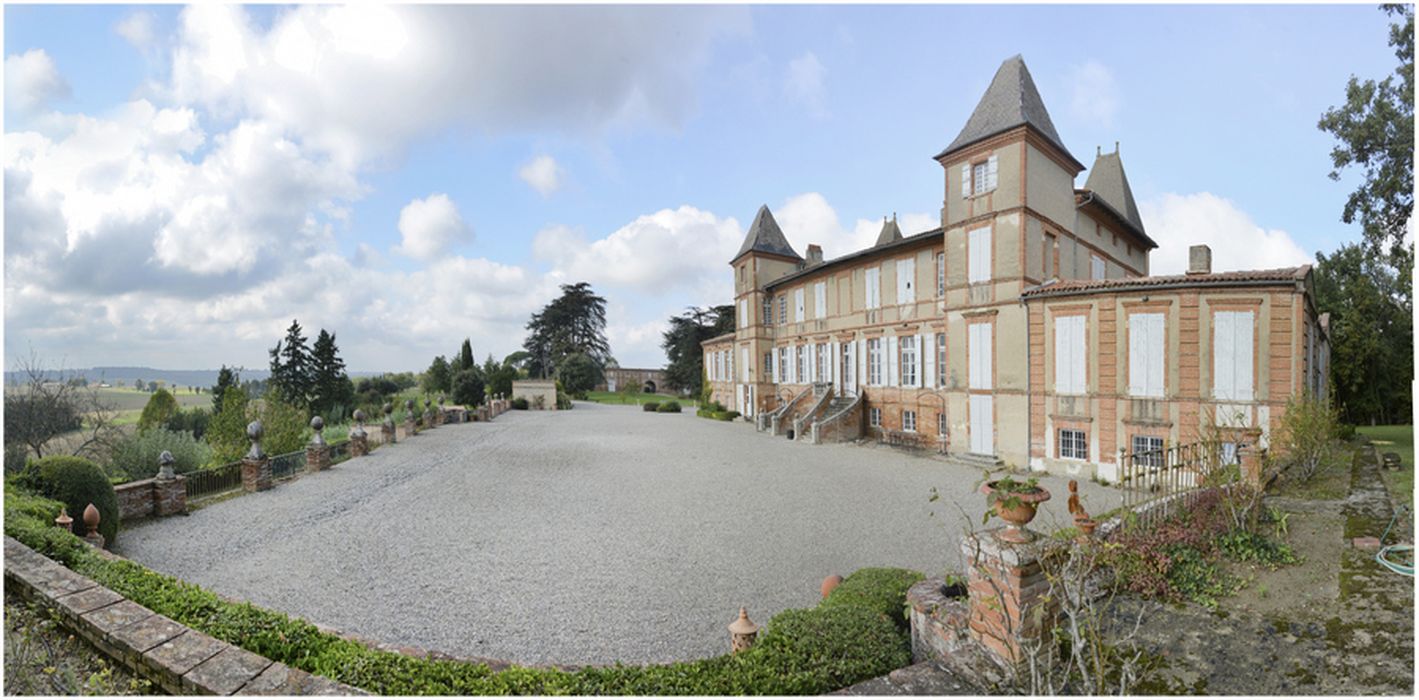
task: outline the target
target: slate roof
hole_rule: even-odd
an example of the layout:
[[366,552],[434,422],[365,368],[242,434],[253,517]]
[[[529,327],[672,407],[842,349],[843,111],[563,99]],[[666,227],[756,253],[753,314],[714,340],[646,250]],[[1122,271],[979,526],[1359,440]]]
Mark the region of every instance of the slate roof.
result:
[[1081,280],[1053,281],[1026,290],[1020,295],[1026,298],[1070,295],[1104,291],[1124,291],[1153,288],[1225,286],[1244,286],[1267,283],[1292,283],[1303,280],[1310,274],[1311,265],[1307,264],[1300,267],[1187,275],[1169,275],[1100,280]]
[[921,243],[931,238],[939,238],[944,231],[938,227],[927,231],[899,238],[889,243],[868,248],[844,255],[813,266],[804,268],[776,279],[763,286],[766,291],[809,275],[815,274],[872,256],[887,253],[891,251]]
[[942,157],[980,141],[1023,124],[1033,127],[1072,160],[1077,161],[1062,143],[1021,55],[1017,54],[1003,62],[983,96],[960,133],[936,158]]
[[1119,217],[1141,232],[1145,232],[1132,191],[1127,179],[1119,154],[1116,149],[1115,153],[1098,155],[1090,171],[1084,187],[1106,202]]
[[880,246],[903,238],[901,230],[894,215],[892,219],[888,220],[884,218],[884,223],[881,231],[873,247]]
[[752,251],[773,254],[800,260],[803,259],[791,246],[766,205],[761,205],[753,221],[742,246],[731,262]]

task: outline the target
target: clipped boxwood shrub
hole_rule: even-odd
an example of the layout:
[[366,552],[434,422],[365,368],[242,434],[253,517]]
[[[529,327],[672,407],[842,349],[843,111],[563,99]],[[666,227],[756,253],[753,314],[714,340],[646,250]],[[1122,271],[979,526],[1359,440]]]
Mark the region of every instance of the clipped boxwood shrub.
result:
[[[158,459],[163,450],[170,452],[174,458],[174,473],[184,474],[200,468],[212,459],[212,449],[206,443],[195,438],[192,433],[174,431],[159,427],[130,435],[116,445],[111,456],[112,471],[120,471],[130,479],[139,480],[154,477],[159,470]],[[325,434],[330,440],[330,431]]]
[[657,412],[660,406],[659,402],[647,402],[641,405],[644,412]]
[[658,412],[667,413],[679,413],[683,410],[681,404],[677,401],[672,400],[659,405],[657,409]]
[[515,410],[528,410],[529,404],[525,397],[517,397],[512,400],[511,407]]
[[99,531],[110,545],[115,541],[119,525],[120,515],[115,491],[108,477],[100,467],[86,459],[68,456],[53,456],[34,461],[27,470],[37,492],[42,495],[60,502],[65,505],[70,516],[74,518],[74,531],[80,533],[86,532],[82,517],[87,506],[91,503],[98,509],[100,517]]
[[891,568],[864,568],[848,576],[822,603],[823,607],[849,606],[874,610],[885,615],[903,629],[908,629],[909,619],[903,602],[907,591],[914,584],[925,578],[921,573],[905,569]]

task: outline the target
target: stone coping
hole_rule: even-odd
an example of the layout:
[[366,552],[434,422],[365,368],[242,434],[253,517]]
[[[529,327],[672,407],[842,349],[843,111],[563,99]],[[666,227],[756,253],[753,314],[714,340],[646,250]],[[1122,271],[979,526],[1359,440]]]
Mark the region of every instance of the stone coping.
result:
[[57,611],[64,623],[109,656],[173,694],[226,695],[369,695],[366,691],[276,662],[191,629],[143,607],[52,560],[7,535],[4,544],[4,579],[23,597]]

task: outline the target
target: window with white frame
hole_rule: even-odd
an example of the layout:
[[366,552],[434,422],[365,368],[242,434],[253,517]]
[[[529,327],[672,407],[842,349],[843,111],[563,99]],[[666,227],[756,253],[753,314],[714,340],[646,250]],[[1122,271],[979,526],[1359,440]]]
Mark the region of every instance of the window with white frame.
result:
[[880,267],[872,267],[865,270],[865,305],[867,309],[875,309],[880,308],[881,303],[880,294]]
[[909,432],[917,432],[917,419],[916,412],[912,410],[905,410],[903,413],[903,430]]
[[937,433],[938,437],[944,437],[948,435],[947,428],[947,420],[945,411],[937,412]]
[[1164,441],[1162,437],[1136,435],[1132,437],[1133,461],[1135,465],[1153,468],[1162,467],[1164,463],[1162,450],[1164,446]]
[[937,333],[935,337],[936,347],[936,387],[942,387],[946,386],[946,333]]
[[802,322],[806,320],[805,295],[804,289],[801,287],[794,291],[795,315],[794,322]]
[[789,351],[787,346],[778,348],[779,355],[777,364],[778,374],[778,383],[787,383],[788,379],[789,357],[788,355]]
[[997,185],[998,164],[997,157],[993,155],[985,160],[975,163],[966,163],[961,166],[961,197],[966,198],[994,190]]
[[881,427],[881,408],[869,408],[869,423],[870,427]]
[[788,314],[787,309],[787,303],[788,299],[786,294],[780,294],[778,297],[778,324],[783,325],[787,323]]
[[733,351],[732,348],[725,350],[725,362],[726,366],[725,381],[734,381],[735,377],[734,372],[734,362]]
[[968,233],[968,282],[974,284],[988,281],[991,277],[991,228],[987,226],[973,230]]
[[1237,443],[1233,442],[1223,442],[1220,447],[1220,453],[1221,461],[1223,465],[1233,465],[1239,463],[1238,448]]
[[799,345],[796,349],[796,379],[798,383],[808,383],[807,362],[807,345]]
[[1055,317],[1055,376],[1056,382],[1055,393],[1062,395],[1082,395],[1086,393],[1087,339],[1085,333],[1085,315],[1072,315]]
[[907,304],[915,302],[915,258],[909,258],[896,261],[897,291],[897,304]]
[[840,377],[842,386],[850,390],[854,386],[856,369],[854,359],[853,348],[854,346],[852,342],[844,342],[841,346],[842,350],[841,365],[842,369]]
[[1091,255],[1091,279],[1096,280],[1101,280],[1106,279],[1106,264],[1104,259],[1097,255]]
[[968,325],[968,360],[969,364],[968,385],[970,389],[993,389],[993,324],[981,322]]
[[826,309],[827,305],[826,294],[826,282],[817,282],[814,286],[814,319],[821,319],[826,318]]
[[936,254],[936,288],[938,297],[944,297],[945,291],[945,256],[943,252]]
[[773,353],[770,351],[763,354],[763,376],[768,377],[772,382],[775,375],[772,370],[773,364]]
[[918,363],[917,350],[917,336],[906,336],[899,339],[900,354],[900,385],[905,386],[916,386],[917,382]]
[[829,363],[829,345],[822,343],[815,345],[816,375],[818,382],[825,382],[829,380],[831,373]]
[[765,295],[762,304],[762,312],[763,316],[762,323],[765,325],[771,325],[773,320],[772,297]]
[[1084,460],[1088,459],[1088,449],[1086,433],[1082,430],[1062,429],[1059,432],[1059,459]]
[[1143,398],[1164,398],[1165,319],[1163,313],[1135,313],[1129,315],[1129,392],[1131,396]]
[[881,338],[870,338],[868,341],[868,371],[867,384],[876,386],[882,384],[883,355]]
[[1213,363],[1214,397],[1219,400],[1230,401],[1251,401],[1254,396],[1253,367],[1255,351],[1253,345],[1253,311],[1219,311],[1214,313],[1212,333],[1213,337]]

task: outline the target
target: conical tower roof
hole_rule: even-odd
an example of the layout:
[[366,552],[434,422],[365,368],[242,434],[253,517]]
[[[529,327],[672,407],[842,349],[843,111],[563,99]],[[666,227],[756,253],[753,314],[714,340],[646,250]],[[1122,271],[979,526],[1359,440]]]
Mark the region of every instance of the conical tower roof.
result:
[[1017,54],[1003,62],[983,96],[960,133],[936,158],[940,158],[982,140],[1021,125],[1031,126],[1072,160],[1077,161],[1062,143],[1021,55]]
[[801,256],[792,248],[766,205],[762,205],[751,225],[741,248],[734,258],[735,260],[750,252],[758,252],[772,254],[802,260]]
[[875,246],[880,246],[898,240],[902,239],[903,235],[897,223],[895,214],[889,221],[884,216],[884,223],[880,233],[876,241]]
[[1117,149],[1113,154],[1098,154],[1085,183],[1085,189],[1092,191],[1095,196],[1103,200],[1120,216],[1140,232],[1145,232],[1137,206]]

